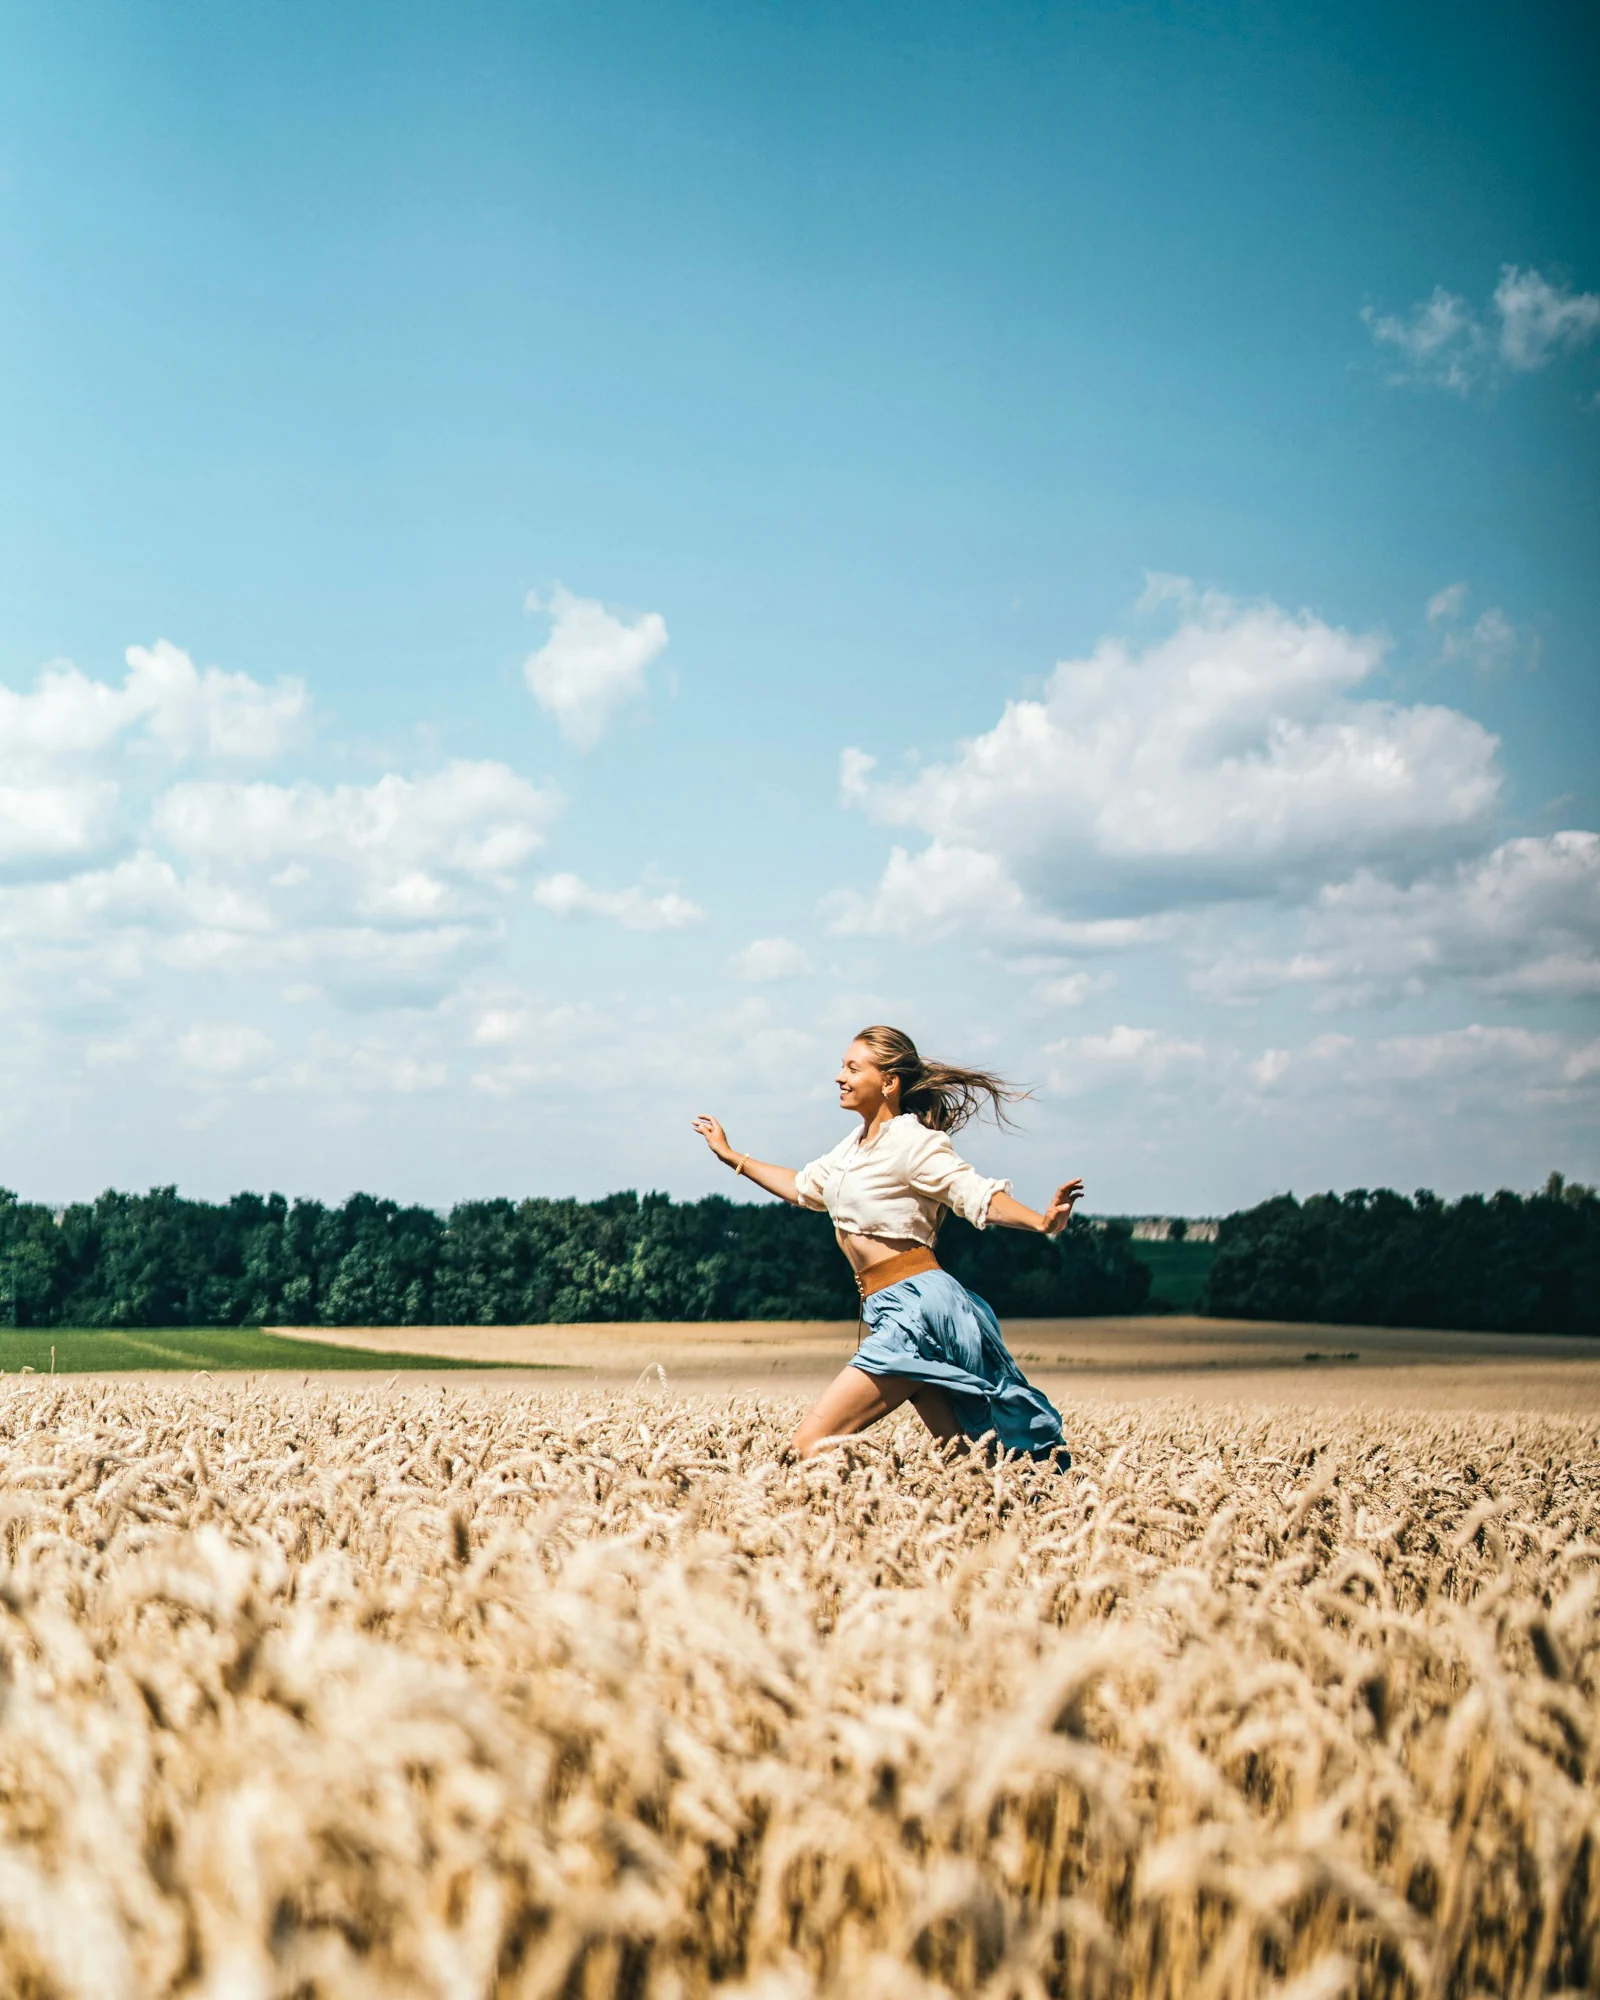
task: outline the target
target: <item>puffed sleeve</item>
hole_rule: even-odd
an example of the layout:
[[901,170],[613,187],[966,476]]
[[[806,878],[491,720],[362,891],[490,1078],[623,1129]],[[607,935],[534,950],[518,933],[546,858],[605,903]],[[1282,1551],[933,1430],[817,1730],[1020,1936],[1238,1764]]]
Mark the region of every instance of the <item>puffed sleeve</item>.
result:
[[958,1156],[947,1134],[922,1128],[915,1136],[907,1173],[908,1183],[915,1193],[939,1201],[979,1229],[987,1226],[989,1206],[995,1193],[1012,1189],[1010,1180],[984,1177]]
[[822,1211],[827,1209],[826,1191],[828,1171],[834,1156],[831,1152],[799,1168],[796,1175],[796,1193],[799,1204],[805,1208]]

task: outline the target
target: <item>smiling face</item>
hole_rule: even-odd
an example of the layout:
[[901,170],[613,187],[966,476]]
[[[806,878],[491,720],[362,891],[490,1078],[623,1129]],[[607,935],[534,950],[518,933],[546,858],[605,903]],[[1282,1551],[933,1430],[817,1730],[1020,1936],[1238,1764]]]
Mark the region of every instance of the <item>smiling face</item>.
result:
[[854,1112],[869,1122],[886,1102],[892,1114],[899,1111],[900,1078],[879,1068],[864,1042],[857,1040],[846,1051],[836,1078],[841,1108]]

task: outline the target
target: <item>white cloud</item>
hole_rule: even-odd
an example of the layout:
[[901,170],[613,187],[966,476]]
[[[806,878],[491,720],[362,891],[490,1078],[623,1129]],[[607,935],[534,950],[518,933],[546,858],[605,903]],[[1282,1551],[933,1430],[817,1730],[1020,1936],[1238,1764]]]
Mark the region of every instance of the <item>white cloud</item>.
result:
[[92,854],[105,844],[114,821],[120,788],[112,781],[86,778],[75,783],[0,784],[0,866],[26,869],[29,864],[48,864]]
[[878,781],[859,752],[843,766],[846,791],[882,823],[920,828],[930,839],[920,853],[896,846],[875,894],[836,896],[832,908],[839,928],[935,935],[963,926],[1084,945],[1083,923],[1139,924],[1163,913],[1233,899],[1301,897],[1362,868],[1409,875],[1481,844],[1500,791],[1495,739],[1471,718],[1443,706],[1403,706],[1360,693],[1384,657],[1384,642],[1277,608],[1189,593],[1178,629],[1140,652],[1108,639],[1087,659],[1058,664],[1041,699],[1011,700],[995,727],[903,781]]
[[208,754],[214,757],[264,760],[278,755],[298,738],[310,707],[304,683],[296,677],[281,678],[268,688],[241,672],[227,673],[213,666],[198,673],[189,655],[162,639],[151,648],[128,647],[125,701],[143,721],[148,738],[176,756]]
[[358,1085],[379,1094],[407,1096],[445,1089],[450,1077],[449,1066],[441,1061],[393,1051],[381,1046],[358,1048],[350,1057],[350,1068]]
[[1496,328],[1492,336],[1482,316],[1462,297],[1437,286],[1429,298],[1404,314],[1381,313],[1368,305],[1361,314],[1376,344],[1390,354],[1393,365],[1386,379],[1393,385],[1413,384],[1440,387],[1463,396],[1492,373],[1495,360],[1514,373],[1529,373],[1545,366],[1561,351],[1575,351],[1600,333],[1600,295],[1550,282],[1537,270],[1504,265],[1486,312]]
[[[313,1011],[295,1019],[272,1079],[289,1078],[321,1001],[354,1012],[438,1006],[502,946],[521,890],[561,808],[561,800],[496,760],[457,760],[436,771],[325,785],[306,777],[246,779],[216,767],[291,749],[310,708],[300,682],[263,687],[244,675],[197,669],[187,655],[162,642],[129,649],[126,678],[112,685],[57,664],[26,691],[0,691],[0,1005],[14,1047],[29,1023],[80,1022],[80,1049],[193,1079],[263,1078],[268,1044],[232,1021],[247,982],[251,1001]],[[592,911],[634,929],[667,930],[699,919],[701,911],[673,889],[589,890],[577,876],[554,876],[539,888],[538,901],[565,912]],[[431,1090],[439,1080],[426,1049],[400,1044],[375,1056],[374,1089]]]
[[1503,671],[1520,662],[1535,663],[1538,650],[1536,644],[1524,640],[1499,608],[1492,607],[1482,612],[1467,631],[1447,633],[1440,655],[1447,662],[1464,661],[1484,672]]
[[1430,297],[1403,315],[1381,314],[1369,305],[1361,313],[1377,345],[1392,350],[1400,359],[1387,379],[1394,385],[1410,382],[1428,383],[1465,395],[1480,373],[1485,340],[1481,325],[1465,299],[1436,286]]
[[1248,1131],[1253,1149],[1274,1160],[1271,1184],[1302,1188],[1431,1184],[1454,1190],[1535,1185],[1555,1165],[1571,1161],[1585,1179],[1594,1172],[1596,1115],[1600,1110],[1600,1040],[1576,1034],[1470,1021],[1460,1027],[1375,1038],[1367,1034],[1320,1036],[1300,1047],[1262,1050],[1252,1061],[1221,1048],[1190,1078],[1186,1102],[1170,1091],[1162,1110],[1168,1131],[1186,1131],[1186,1144],[1205,1147],[1208,1135]]
[[1536,270],[1523,271],[1514,265],[1503,266],[1493,301],[1500,318],[1500,353],[1508,365],[1517,371],[1533,371],[1547,364],[1560,349],[1575,349],[1600,334],[1600,293],[1576,293],[1569,287],[1551,284]]
[[[1142,1191],[1153,1178],[1172,1177],[1190,1211],[1217,1212],[1277,1189],[1430,1184],[1454,1190],[1535,1184],[1557,1163],[1587,1179],[1594,1173],[1596,1116],[1600,1109],[1600,1038],[1471,1021],[1461,1027],[1388,1036],[1322,1035],[1300,1044],[1255,1047],[1208,1038],[1203,1044],[1161,1028],[1125,1026],[1052,1044],[1045,1102],[1066,1097],[1072,1109],[1059,1128],[1098,1189],[1110,1178]],[[1104,1206],[1158,1205],[1143,1192]]]
[[809,974],[812,970],[811,962],[804,949],[784,937],[755,939],[735,953],[730,960],[730,969],[737,978],[756,983],[771,982]]
[[1196,987],[1215,998],[1249,1002],[1284,986],[1304,987],[1323,1005],[1368,1006],[1417,997],[1449,980],[1501,997],[1600,997],[1600,834],[1574,830],[1548,836],[1517,838],[1445,874],[1401,886],[1366,871],[1323,889],[1304,915],[1305,948],[1286,959],[1225,953],[1193,977]]
[[730,1094],[780,1102],[789,1118],[815,1081],[830,1076],[838,1051],[821,1046],[816,1034],[783,1021],[766,995],[743,996],[732,1005],[708,1003],[700,996],[651,992],[630,1003],[562,1000],[506,988],[470,1007],[471,1041],[479,1065],[470,1079],[475,1090],[494,1100],[560,1091],[579,1083],[583,1105],[593,1106],[595,1089],[615,1084],[619,1113],[636,1134],[641,1121],[666,1108],[674,1133],[672,1154],[680,1172],[685,1159],[697,1161],[686,1120],[703,1105],[728,1105]]
[[43,670],[31,694],[0,687],[0,756],[9,770],[22,763],[92,756],[127,734],[178,757],[206,754],[218,757],[260,759],[276,756],[295,739],[307,721],[310,706],[303,681],[288,676],[267,687],[243,673],[227,673],[213,666],[197,671],[189,655],[163,639],[150,647],[130,646],[126,654],[128,671],[120,688],[89,678],[69,663],[57,662]]
[[863,805],[871,798],[870,781],[879,761],[875,756],[858,748],[848,747],[840,755],[840,799],[847,805]]
[[1398,1081],[1414,1081],[1443,1074],[1462,1075],[1505,1064],[1543,1069],[1551,1081],[1578,1082],[1593,1071],[1596,1043],[1574,1044],[1569,1037],[1517,1027],[1473,1024],[1454,1030],[1385,1038],[1361,1062],[1367,1074]]
[[158,842],[211,870],[265,878],[279,889],[318,892],[335,872],[341,884],[353,882],[364,914],[405,917],[434,914],[450,900],[452,885],[482,880],[502,886],[538,846],[559,810],[559,801],[499,763],[456,760],[437,773],[411,780],[391,773],[369,784],[326,788],[304,780],[292,785],[206,781],[175,784],[158,800],[151,823]]
[[1047,1045],[1045,1053],[1050,1060],[1048,1087],[1052,1093],[1069,1096],[1110,1086],[1121,1088],[1149,1088],[1164,1084],[1171,1073],[1195,1075],[1208,1059],[1205,1043],[1154,1028],[1118,1024],[1107,1032],[1067,1038]]
[[1519,632],[1499,607],[1488,607],[1467,627],[1459,624],[1469,594],[1468,585],[1459,581],[1436,594],[1427,604],[1428,623],[1447,626],[1438,656],[1442,664],[1466,663],[1485,673],[1501,672],[1518,665],[1534,668],[1542,650],[1537,636]]
[[[999,929],[1015,936],[1051,934],[1052,924],[1029,910],[1027,900],[998,857],[971,845],[952,845],[937,839],[916,855],[896,844],[874,893],[841,890],[824,899],[824,910],[838,933],[860,935],[905,935],[935,941],[963,928]],[[870,796],[864,789],[852,795],[866,801]]]
[[270,1037],[258,1029],[247,1025],[215,1023],[197,1025],[184,1034],[178,1045],[178,1055],[184,1065],[209,1076],[232,1076],[258,1068],[272,1054],[274,1045]]
[[599,600],[580,598],[558,584],[553,591],[547,607],[530,597],[530,608],[550,610],[553,625],[546,643],[524,663],[525,680],[541,707],[553,716],[564,738],[581,750],[594,749],[624,705],[644,697],[647,667],[668,645],[668,629],[660,613],[647,613],[631,624],[607,612]]
[[521,870],[559,809],[559,802],[500,764],[458,762],[419,778],[387,775],[363,786],[213,780],[182,782],[157,795],[132,853],[49,880],[22,881],[0,889],[0,938],[42,987],[66,978],[90,989],[119,989],[157,973],[291,977],[362,1007],[436,999],[456,972],[494,946]]
[[1038,981],[1032,990],[1034,1001],[1044,1009],[1074,1008],[1085,1004],[1091,997],[1108,990],[1115,984],[1114,975],[1105,972],[1093,973],[1082,970],[1059,972]]
[[1278,1048],[1267,1048],[1250,1066],[1250,1076],[1259,1090],[1270,1090],[1282,1081],[1291,1066],[1292,1059],[1289,1050]]
[[27,693],[0,686],[0,865],[13,875],[46,875],[108,853],[120,832],[125,780],[189,757],[263,760],[277,755],[303,731],[310,710],[301,681],[284,677],[268,688],[241,673],[197,669],[187,654],[163,640],[127,651],[128,672],[120,686],[92,679],[67,662],[49,665]]
[[679,929],[704,919],[704,910],[675,891],[652,892],[637,884],[615,892],[590,887],[577,874],[561,873],[540,880],[533,888],[533,900],[557,916],[594,915],[614,921],[627,930],[656,931]]

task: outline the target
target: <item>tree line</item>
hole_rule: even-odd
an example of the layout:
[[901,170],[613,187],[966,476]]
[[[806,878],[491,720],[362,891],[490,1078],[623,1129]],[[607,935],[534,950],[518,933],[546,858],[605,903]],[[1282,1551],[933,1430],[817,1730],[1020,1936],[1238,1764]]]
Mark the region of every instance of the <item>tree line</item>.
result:
[[1568,1183],[1553,1173],[1543,1191],[1527,1196],[1505,1191],[1447,1202],[1425,1189],[1408,1198],[1389,1190],[1330,1193],[1299,1201],[1289,1194],[1223,1219],[1201,1311],[1225,1317],[1512,1332],[1600,1334],[1600,1202],[1594,1188]]
[[[57,1212],[0,1189],[0,1325],[35,1328],[284,1325],[520,1324],[589,1321],[850,1318],[858,1306],[856,1290],[825,1216],[784,1206],[739,1205],[721,1197],[678,1203],[661,1194],[617,1193],[598,1201],[501,1199],[460,1203],[446,1215],[360,1193],[339,1205],[242,1193],[220,1204],[187,1199],[165,1186],[141,1195],[112,1192]],[[1137,1312],[1147,1301],[1151,1275],[1131,1251],[1127,1225],[1095,1228],[1080,1220],[1054,1241],[1006,1230],[978,1232],[952,1216],[940,1235],[940,1261],[1004,1315],[1047,1316]]]
[[[789,1208],[622,1192],[597,1201],[501,1199],[460,1203],[446,1215],[360,1193],[340,1205],[244,1193],[218,1204],[186,1199],[168,1186],[140,1195],[112,1192],[56,1212],[0,1188],[0,1325],[19,1327],[484,1324],[635,1320],[838,1319],[854,1316],[857,1294],[825,1216]],[[1531,1332],[1600,1333],[1600,1198],[1555,1174],[1538,1194],[1469,1195],[1451,1204],[1424,1190],[1409,1198],[1388,1190],[1274,1198],[1223,1220],[1200,1310],[1219,1317]],[[1135,1313],[1147,1305],[1152,1274],[1132,1248],[1128,1224],[1075,1222],[1059,1240],[995,1229],[979,1233],[952,1216],[940,1234],[940,1261],[1005,1317]]]

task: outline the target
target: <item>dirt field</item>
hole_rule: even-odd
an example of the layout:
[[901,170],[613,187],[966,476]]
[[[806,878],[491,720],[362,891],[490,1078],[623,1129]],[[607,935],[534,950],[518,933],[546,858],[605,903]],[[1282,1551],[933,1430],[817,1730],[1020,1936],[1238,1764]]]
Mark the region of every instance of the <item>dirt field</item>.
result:
[[[1600,1412],[1600,1342],[1575,1339],[1216,1320],[1174,1315],[1133,1318],[1010,1321],[1005,1333],[1026,1372],[1066,1411],[1088,1401],[1164,1398],[1346,1408],[1373,1404],[1404,1408]],[[318,1338],[332,1345],[558,1369],[562,1383],[629,1385],[647,1376],[687,1393],[768,1388],[799,1396],[813,1393],[849,1360],[856,1329],[850,1322],[742,1322],[463,1328],[320,1329]]]

